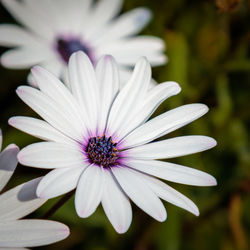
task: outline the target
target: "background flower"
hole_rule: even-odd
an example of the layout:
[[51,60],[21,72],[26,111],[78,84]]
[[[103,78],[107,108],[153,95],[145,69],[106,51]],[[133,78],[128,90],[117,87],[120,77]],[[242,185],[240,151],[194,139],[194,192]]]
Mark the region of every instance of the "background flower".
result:
[[101,0],[94,2],[91,0],[49,0],[51,1],[30,0],[22,2],[15,0],[1,0],[2,4],[6,7],[16,20],[22,24],[24,28],[10,24],[2,24],[0,27],[0,44],[9,47],[15,47],[1,56],[1,63],[6,67],[17,69],[20,68],[29,68],[34,65],[40,64],[58,76],[64,76],[66,72],[66,68],[70,55],[74,52],[80,50],[88,54],[94,65],[103,54],[112,54],[119,63],[121,69],[120,73],[126,81],[128,78],[129,72],[129,67],[132,67],[139,57],[146,56],[153,66],[161,65],[166,62],[166,57],[163,53],[164,47],[164,43],[161,39],[151,36],[134,36],[138,33],[145,27],[151,18],[151,13],[149,9],[143,8],[136,8],[116,18],[122,6],[122,0]]
[[[48,220],[26,219],[19,219],[33,212],[46,202],[46,199],[41,199],[36,196],[36,188],[41,179],[42,178],[37,178],[28,182],[27,182],[0,194],[0,249],[18,248],[40,246],[54,243],[67,237],[69,233],[68,227],[60,223]],[[3,189],[12,175],[17,165],[17,154],[19,151],[18,146],[11,144],[0,153],[0,193]],[[1,151],[2,139],[2,135],[0,129],[0,149]]]

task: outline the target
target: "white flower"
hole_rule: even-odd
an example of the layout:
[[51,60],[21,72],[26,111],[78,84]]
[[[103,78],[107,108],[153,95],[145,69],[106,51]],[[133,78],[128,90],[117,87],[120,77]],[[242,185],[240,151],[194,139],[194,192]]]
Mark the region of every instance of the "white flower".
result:
[[164,221],[166,217],[166,211],[159,197],[189,211],[195,215],[199,214],[198,209],[193,202],[163,182],[153,177],[154,176],[173,182],[201,186],[209,186],[216,185],[216,180],[208,174],[197,170],[171,163],[156,160],[186,155],[206,150],[216,145],[215,139],[204,136],[186,136],[152,142],[160,137],[169,133],[189,123],[205,114],[208,110],[207,106],[202,104],[192,104],[179,107],[147,121],[158,106],[167,98],[180,92],[180,86],[174,82],[166,82],[147,90],[151,77],[151,68],[146,58],[141,58],[136,65],[131,78],[121,90],[119,90],[119,77],[117,65],[111,56],[102,56],[95,69],[86,55],[80,51],[71,56],[69,63],[69,76],[71,92],[53,75],[40,67],[33,68],[32,72],[40,90],[23,85],[16,90],[19,97],[46,121],[27,117],[14,117],[9,120],[9,124],[21,130],[47,141],[30,145],[23,149],[18,155],[19,162],[27,166],[50,169],[54,169],[44,177],[38,186],[37,195],[44,198],[51,198],[68,192],[76,188],[75,205],[79,217],[88,217],[96,210],[97,206],[101,203],[107,216],[117,232],[122,233],[126,231],[131,223],[132,213],[129,198],[139,207],[158,221]]
[[69,58],[72,53],[80,50],[88,54],[95,65],[101,55],[109,54],[113,55],[119,64],[122,77],[127,80],[129,75],[129,67],[132,67],[141,56],[146,56],[153,66],[161,65],[165,63],[167,59],[163,52],[165,47],[164,43],[161,39],[151,36],[134,36],[144,28],[151,18],[151,14],[149,10],[145,8],[138,8],[128,12],[116,18],[122,6],[122,0],[100,0],[95,3],[91,0],[28,0],[24,1],[12,0],[1,0],[2,4],[6,7],[16,20],[22,24],[25,28],[11,24],[4,24],[0,25],[0,45],[15,48],[3,54],[1,60],[2,64],[7,67],[16,69],[21,68],[29,68],[34,65],[39,64],[55,74],[59,77],[66,74],[66,66]]
[[[46,202],[46,199],[41,199],[37,197],[36,192],[37,186],[41,179],[41,177],[28,182],[11,189],[0,195],[0,249],[23,249],[23,247],[32,247],[50,244],[61,240],[67,237],[69,233],[68,227],[60,223],[48,220],[26,219],[18,220],[21,218],[31,213]],[[17,165],[17,154],[19,151],[18,146],[11,144],[2,151],[0,155],[0,192],[1,192],[12,175]],[[2,139],[2,135],[0,129],[0,149],[1,151]]]

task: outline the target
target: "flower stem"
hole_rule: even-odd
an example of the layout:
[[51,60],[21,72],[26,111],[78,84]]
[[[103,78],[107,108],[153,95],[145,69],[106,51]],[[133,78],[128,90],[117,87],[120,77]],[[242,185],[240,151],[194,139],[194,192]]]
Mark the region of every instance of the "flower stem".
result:
[[42,219],[46,219],[50,217],[61,207],[71,198],[75,191],[76,190],[74,190],[70,192],[65,195],[57,202],[43,215],[45,216],[42,216]]

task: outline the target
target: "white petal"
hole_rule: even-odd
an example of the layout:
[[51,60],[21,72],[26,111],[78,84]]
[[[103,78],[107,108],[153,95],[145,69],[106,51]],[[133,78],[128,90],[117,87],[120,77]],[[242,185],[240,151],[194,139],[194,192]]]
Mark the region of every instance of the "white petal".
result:
[[118,18],[116,19],[103,31],[103,35],[98,38],[94,43],[95,47],[97,45],[106,44],[110,41],[118,40],[118,39],[131,36],[140,32],[147,24],[150,21],[151,17],[151,13],[148,9],[144,8],[137,8],[122,15]]
[[110,172],[110,170],[106,170],[104,171],[105,179],[105,184],[103,188],[102,201],[102,205],[105,212],[109,220],[115,229],[118,233],[125,233],[128,229],[131,223],[132,219],[132,210],[130,202],[127,196],[124,194],[119,185],[114,179],[114,178]]
[[75,142],[57,130],[45,121],[34,118],[28,117],[23,117],[19,116],[21,117],[13,117],[9,119],[8,123],[12,126],[22,131],[31,135],[39,138],[43,140],[53,141],[56,142],[66,143],[70,144]]
[[19,151],[19,149],[15,144],[11,144],[3,150],[0,154],[0,191],[3,189],[11,177],[14,172],[17,165],[17,155]]
[[164,221],[166,218],[166,211],[162,203],[158,197],[154,194],[148,185],[146,185],[142,178],[138,175],[139,173],[130,169],[123,167],[113,167],[111,170],[124,191],[135,204],[155,219],[159,221]]
[[192,213],[197,216],[199,215],[199,211],[196,205],[189,199],[188,198],[169,186],[163,182],[157,179],[147,175],[142,174],[142,178],[144,178],[144,179],[156,195],[162,199],[186,210]]
[[72,168],[72,167],[60,169],[57,169],[53,170],[46,175],[41,181],[38,186],[37,191],[37,196],[41,198],[46,198],[48,199],[53,198],[71,191],[72,190],[76,188],[79,178],[81,174],[87,166],[82,166],[80,167],[76,167]]
[[[30,181],[20,185],[0,195],[0,221],[6,221],[15,220],[23,217],[31,213],[37,209],[45,203],[46,201],[45,199],[41,199],[36,196],[36,191],[39,181],[40,183],[41,178],[37,178]],[[0,245],[1,247],[1,242]]]
[[103,56],[98,62],[96,68],[96,73],[98,86],[100,94],[100,111],[99,113],[100,115],[98,119],[98,131],[103,132],[105,128],[109,112],[112,104],[119,90],[119,76],[118,69],[117,65],[112,56]]
[[150,66],[148,62],[145,58],[141,58],[136,65],[133,73],[129,81],[122,89],[119,93],[112,106],[108,120],[108,124],[107,128],[110,133],[115,133],[117,136],[122,138],[124,126],[125,121],[130,119],[136,112],[138,108],[142,103],[149,85],[151,78],[151,70]]
[[101,200],[104,182],[104,179],[103,168],[95,165],[91,165],[83,172],[79,180],[76,191],[75,200],[75,207],[78,215],[83,218],[89,217],[92,213],[94,213],[99,204]]
[[2,130],[0,128],[0,151],[1,153],[2,145],[3,138],[2,134]]
[[81,116],[81,110],[78,104],[73,96],[64,84],[54,75],[43,68],[38,66],[32,68],[32,73],[37,84],[40,90],[48,96],[56,101],[61,107],[64,111],[66,114],[66,112],[71,115],[72,115],[72,118],[78,126],[78,130],[83,130],[85,126],[84,121],[86,124],[86,120],[84,120],[84,117],[86,117],[86,113]]
[[[100,1],[96,2],[91,11],[89,17],[89,21],[88,19],[89,24],[88,29],[84,30],[83,34],[86,40],[94,40],[96,35],[97,34],[106,26],[108,22],[118,14],[122,6],[122,0],[98,0]],[[103,53],[102,55],[106,54],[107,53]]]
[[216,185],[216,181],[214,177],[202,171],[176,164],[167,162],[151,160],[144,160],[126,159],[126,165],[132,168],[151,175],[170,181],[183,184],[199,186],[212,186]]
[[161,141],[148,144],[141,146],[136,147],[125,151],[127,157],[142,159],[164,159],[177,157],[191,154],[204,151],[216,146],[216,141],[212,138],[205,136],[182,136]]
[[1,57],[1,64],[6,67],[9,68],[15,69],[30,68],[30,67],[40,63],[49,58],[53,57],[52,53],[47,48],[43,47],[32,47],[26,46],[28,47],[23,47],[15,49],[12,49],[4,53]]
[[27,45],[30,44],[39,42],[34,38],[34,36],[24,29],[16,25],[8,24],[3,24],[1,25],[0,26],[0,45],[10,47],[17,46]]
[[184,105],[164,113],[152,119],[146,123],[136,129],[130,134],[125,138],[126,146],[129,147],[133,147],[147,143],[154,140],[183,126],[197,119],[203,115],[208,112],[208,107],[203,104],[187,104],[189,105]]
[[124,134],[126,134],[138,127],[140,125],[146,122],[148,119],[154,112],[163,101],[170,97],[179,93],[181,89],[179,85],[177,83],[173,82],[166,82],[157,85],[151,88],[146,97],[143,105],[140,106],[136,113],[131,119],[127,121],[124,127]]
[[17,93],[20,98],[37,113],[50,124],[54,127],[59,130],[63,133],[75,140],[82,142],[83,138],[83,132],[80,128],[79,125],[72,114],[63,109],[60,105],[51,98],[50,98],[39,90],[26,86],[22,86],[17,89]]
[[26,166],[41,168],[51,169],[56,168],[73,167],[86,166],[85,160],[85,156],[81,151],[80,145],[74,145],[76,146],[71,145],[53,142],[38,142],[40,143],[35,143],[28,146],[22,149],[18,155],[18,159],[20,163]]
[[[14,0],[2,0],[1,2],[5,7],[13,16],[14,18],[34,32],[45,38],[52,38],[53,36],[53,29],[51,29],[51,19],[47,18],[44,18],[43,13],[45,13],[38,8],[36,10],[32,9],[28,6],[22,2],[21,2]],[[40,1],[38,2],[42,2],[44,1]]]
[[92,64],[86,54],[82,52],[76,52],[70,57],[69,64],[69,79],[71,88],[73,94],[81,105],[81,109],[83,109],[88,116],[89,120],[89,128],[94,130],[96,129],[99,103],[99,93],[94,69]]
[[69,228],[62,223],[46,220],[35,220],[31,220],[8,221],[4,222],[0,222],[0,247],[33,247],[47,245],[65,239],[69,234]]

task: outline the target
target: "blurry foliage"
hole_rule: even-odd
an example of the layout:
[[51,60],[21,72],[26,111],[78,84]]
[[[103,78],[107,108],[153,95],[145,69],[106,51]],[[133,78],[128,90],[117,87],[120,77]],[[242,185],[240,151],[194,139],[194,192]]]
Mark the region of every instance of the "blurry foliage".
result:
[[[213,1],[195,0],[142,0],[125,0],[124,11],[140,6],[146,6],[152,10],[154,17],[152,21],[142,33],[161,37],[166,41],[169,64],[153,69],[154,78],[159,82],[170,80],[178,82],[182,88],[182,93],[164,102],[157,111],[157,114],[186,103],[199,102],[206,103],[210,107],[210,111],[205,117],[165,137],[194,134],[203,134],[214,137],[218,142],[218,146],[207,152],[172,160],[172,161],[209,172],[218,179],[218,187],[191,187],[175,184],[171,185],[194,200],[200,208],[200,217],[196,217],[170,204],[166,204],[168,215],[167,221],[163,223],[156,222],[133,205],[134,216],[132,224],[128,232],[123,235],[118,235],[112,228],[104,214],[102,208],[98,208],[95,214],[87,219],[81,219],[75,214],[73,197],[51,218],[64,222],[71,227],[71,236],[61,243],[37,249],[72,249],[105,250],[117,249],[152,250],[243,250],[249,249],[250,223],[250,170],[249,134],[250,120],[250,13],[250,1],[242,0],[217,0]],[[7,121],[10,116],[19,115],[33,115],[35,114],[16,97],[15,90],[18,85],[25,84],[28,71],[16,71],[0,68],[0,105],[1,115],[0,126],[3,130],[5,146],[12,141],[22,147],[37,140],[8,126]],[[19,166],[10,186],[12,186],[37,176],[44,175],[46,171]],[[53,199],[35,213],[35,217],[42,217],[46,212],[58,199]],[[15,22],[2,7],[0,7],[0,22]],[[2,47],[1,52],[6,50]]]

